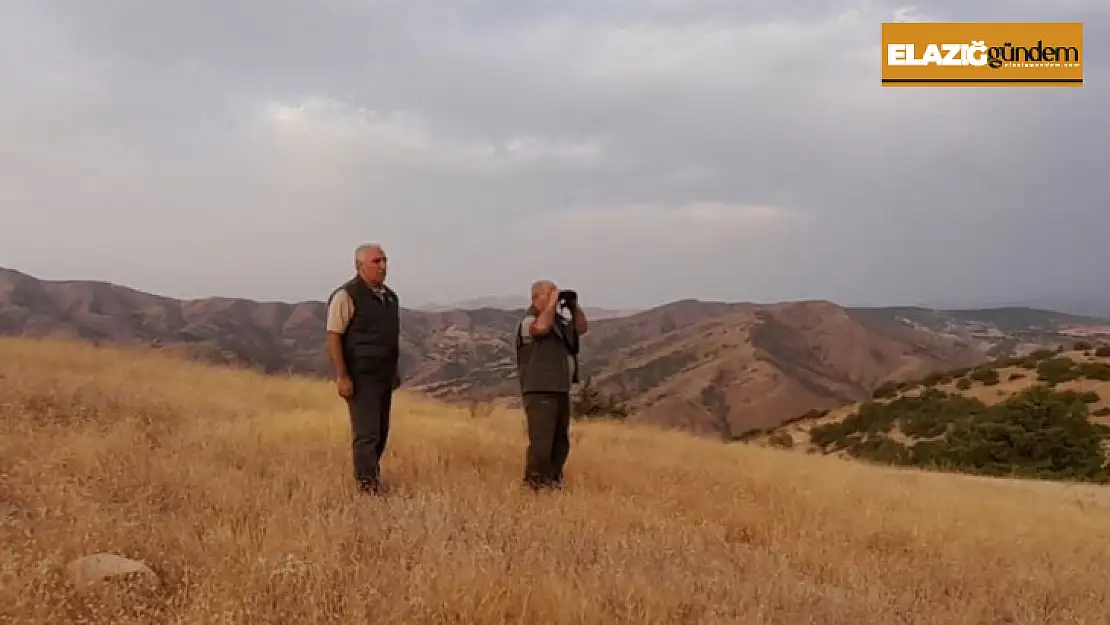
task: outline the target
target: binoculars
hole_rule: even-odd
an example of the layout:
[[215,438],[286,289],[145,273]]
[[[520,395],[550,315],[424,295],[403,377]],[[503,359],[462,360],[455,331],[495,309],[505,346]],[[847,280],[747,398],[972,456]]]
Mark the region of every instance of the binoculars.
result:
[[577,304],[577,293],[573,290],[559,290],[558,297],[559,302],[565,305],[569,308],[574,308]]

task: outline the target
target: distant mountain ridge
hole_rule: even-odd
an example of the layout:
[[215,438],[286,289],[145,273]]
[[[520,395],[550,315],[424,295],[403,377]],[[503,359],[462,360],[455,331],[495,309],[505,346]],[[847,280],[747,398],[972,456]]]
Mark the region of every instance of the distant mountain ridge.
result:
[[[713,302],[685,299],[618,318],[594,319],[583,341],[582,368],[600,389],[626,397],[636,420],[725,436],[753,427],[770,427],[809,409],[829,407],[864,398],[882,381],[923,375],[934,369],[972,365],[998,353],[1016,353],[1069,340],[1060,330],[1088,319],[1046,311],[932,311],[914,308],[847,309],[823,300],[764,304]],[[41,280],[17,271],[0,269],[0,335],[67,337],[87,341],[151,345],[212,362],[255,367],[264,371],[324,375],[331,373],[323,349],[324,302],[280,303],[228,298],[176,300],[105,282]],[[501,399],[512,402],[517,393],[511,336],[522,311],[487,307],[470,310],[423,311],[404,308],[402,315],[402,366],[407,388],[446,399]]]
[[[495,296],[491,295],[467,299],[447,304],[432,303],[415,307],[413,309],[428,312],[442,312],[452,310],[479,310],[488,308],[503,310],[519,310],[526,309],[530,303],[527,297],[521,296]],[[635,309],[608,309],[599,307],[583,306],[584,311],[592,319],[603,319],[625,317],[642,311]]]

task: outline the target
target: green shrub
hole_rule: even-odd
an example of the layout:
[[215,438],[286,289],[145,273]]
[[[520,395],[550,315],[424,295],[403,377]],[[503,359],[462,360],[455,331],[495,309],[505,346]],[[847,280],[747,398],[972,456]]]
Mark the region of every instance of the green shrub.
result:
[[1015,372],[1010,374],[1008,379],[1012,381],[1012,380],[1016,380],[1025,378],[1026,376],[1027,375],[1019,372]]
[[733,434],[731,440],[734,442],[747,442],[757,438],[766,432],[763,428],[754,428],[743,431],[737,434]]
[[610,419],[623,420],[629,415],[623,403],[611,395],[607,395],[593,386],[592,378],[587,377],[576,396],[572,398],[572,418],[582,420]]
[[1094,352],[1095,357],[1103,358],[1110,357],[1110,346],[1099,346]]
[[1097,392],[1092,391],[1080,392],[1073,390],[1066,390],[1057,393],[1058,397],[1065,401],[1080,402],[1088,404],[1098,403],[1101,400]]
[[965,390],[969,389],[972,385],[971,379],[964,377],[966,378],[960,378],[955,385],[957,389],[961,390]]
[[1092,349],[1092,344],[1088,341],[1082,340],[1074,343],[1072,347],[1073,351],[1084,351]]
[[771,435],[768,439],[769,444],[776,447],[787,448],[793,447],[794,443],[794,439],[789,433],[782,431],[778,431]]
[[1038,375],[1038,381],[1053,385],[1074,380],[1080,378],[1080,371],[1076,363],[1071,359],[1067,357],[1055,357],[1040,362],[1037,367]]
[[1036,369],[1040,362],[1045,360],[1054,356],[1055,352],[1052,350],[1042,348],[1034,351],[1023,357],[1016,357],[1010,360],[1014,361],[1008,366],[1018,366],[1025,369],[1031,370]]
[[996,369],[991,368],[989,369],[977,369],[971,373],[971,379],[981,382],[985,386],[990,386],[997,385],[1000,380],[998,372]]
[[[823,451],[843,450],[853,457],[884,463],[931,467],[988,475],[1011,475],[1110,482],[1110,471],[1100,448],[1110,428],[1088,421],[1088,405],[1100,401],[1096,392],[1056,391],[1047,384],[1038,384],[1004,401],[989,407],[979,400],[930,388],[917,397],[901,397],[886,404],[867,402],[845,421],[814,428],[810,440]],[[889,434],[895,426],[910,440],[907,445],[894,441]],[[1098,414],[1109,415],[1110,409],[1103,409]]]
[[830,451],[843,448],[846,440],[856,432],[855,428],[856,424],[852,420],[852,416],[843,421],[830,423],[810,428],[810,442],[822,451]]
[[1087,405],[1039,384],[998,404],[971,419],[958,423],[946,437],[947,448],[936,454],[934,460],[948,467],[981,474],[1078,479],[1105,482],[1110,476],[1100,447],[1108,429],[1088,421]]
[[1110,380],[1110,365],[1100,362],[1086,362],[1078,365],[1079,375],[1082,377],[1093,380],[1106,381]]
[[1027,360],[1029,360],[1029,357],[1015,356],[999,360],[995,363],[997,368],[1013,367],[1020,366]]
[[812,409],[802,414],[788,419],[787,419],[779,425],[782,426],[806,420],[813,420],[825,417],[829,413],[829,409]]
[[902,444],[882,435],[864,437],[848,446],[847,453],[853,457],[886,464],[905,465],[910,463],[911,457],[909,450]]
[[942,435],[957,423],[984,411],[987,407],[980,400],[957,394],[947,395],[939,393],[924,395],[915,402],[908,402],[900,406],[892,406],[892,410],[897,412],[899,429],[907,436],[918,438],[930,438]]
[[900,389],[900,382],[889,381],[882,384],[873,391],[872,396],[874,398],[885,398],[894,396]]
[[1110,407],[1104,407],[1092,412],[1093,416],[1101,417],[1110,416]]
[[899,390],[904,392],[910,390],[917,388],[921,385],[921,380],[907,380],[899,383]]
[[947,448],[947,442],[943,439],[933,440],[920,441],[908,448],[910,456],[909,464],[922,468],[932,469],[937,468],[949,468],[944,458]]
[[947,383],[953,378],[946,372],[937,371],[929,374],[922,380],[922,384],[927,387],[931,387]]

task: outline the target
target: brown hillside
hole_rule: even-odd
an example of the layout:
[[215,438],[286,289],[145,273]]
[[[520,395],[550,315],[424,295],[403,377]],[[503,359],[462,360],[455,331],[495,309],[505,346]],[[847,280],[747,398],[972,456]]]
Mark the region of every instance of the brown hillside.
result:
[[840,307],[828,302],[796,302],[763,306],[752,306],[705,320],[619,351],[596,377],[599,386],[630,398],[635,420],[716,433],[730,439],[750,429],[779,425],[783,420],[811,408],[831,407],[868,397],[873,387],[886,379],[908,379],[938,369],[981,362],[983,354],[971,344],[957,339],[939,339],[926,333],[905,333],[917,341],[899,340],[871,331]]
[[[681,300],[625,317],[594,321],[583,342],[582,369],[606,390],[628,396],[637,420],[730,437],[753,427],[767,427],[808,409],[834,406],[866,397],[878,382],[981,361],[988,346],[978,339],[912,327],[872,309],[864,316],[827,302],[798,302],[775,304],[728,303]],[[220,298],[180,301],[102,282],[41,280],[15,271],[0,269],[0,334],[71,337],[96,342],[152,344],[207,361],[245,366],[265,371],[326,375],[330,372],[323,349],[323,302],[282,303]],[[442,399],[515,398],[516,384],[511,334],[520,312],[490,309],[425,312],[405,308],[402,317],[402,366],[407,387]]]

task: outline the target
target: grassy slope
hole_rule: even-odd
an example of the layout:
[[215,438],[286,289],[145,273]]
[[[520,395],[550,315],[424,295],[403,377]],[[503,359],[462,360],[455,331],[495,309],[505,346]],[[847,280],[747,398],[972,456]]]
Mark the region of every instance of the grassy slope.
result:
[[[359,499],[351,488],[347,416],[328,383],[216,370],[147,353],[8,339],[0,345],[0,622],[230,622],[703,623],[1094,623],[1110,612],[1110,505],[1097,488],[1025,489],[957,476],[900,471],[617,424],[575,425],[567,491],[538,497],[517,489],[525,439],[519,415],[507,411],[473,415],[412,397],[400,396],[385,471],[396,490],[385,500]],[[62,569],[70,559],[98,551],[115,552],[149,562],[167,581],[162,594],[81,593],[65,585]]]

